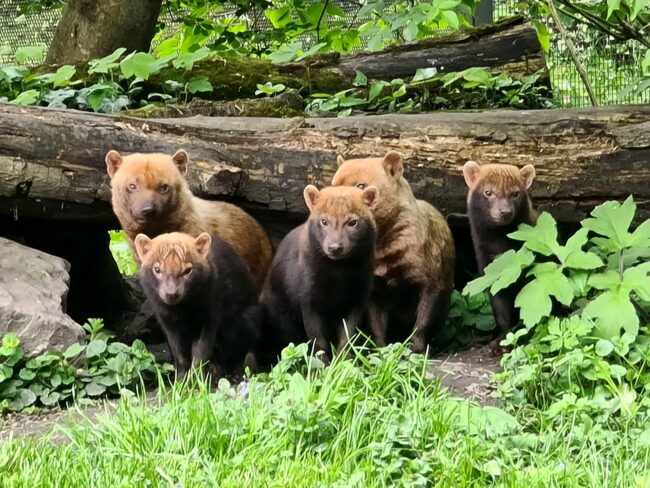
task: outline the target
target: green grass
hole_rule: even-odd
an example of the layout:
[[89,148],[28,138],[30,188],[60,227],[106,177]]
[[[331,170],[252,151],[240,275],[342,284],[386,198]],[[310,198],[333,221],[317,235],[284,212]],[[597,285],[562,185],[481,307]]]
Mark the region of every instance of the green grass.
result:
[[157,402],[149,403],[135,397],[124,397],[114,414],[78,423],[68,430],[61,430],[66,440],[56,443],[49,438],[12,440],[0,446],[0,484],[4,487],[138,487],[153,486],[176,487],[239,487],[472,486],[546,487],[551,486],[644,486],[649,466],[646,448],[641,449],[622,434],[600,445],[586,432],[581,433],[570,419],[552,429],[529,411],[518,419],[494,407],[482,407],[449,396],[428,374],[422,357],[410,357],[405,347],[398,345],[370,355],[353,355],[352,359],[338,360],[326,369],[307,358],[305,345],[285,350],[284,359],[269,375],[254,376],[244,392],[239,388],[223,385],[215,391],[197,377],[160,392]]

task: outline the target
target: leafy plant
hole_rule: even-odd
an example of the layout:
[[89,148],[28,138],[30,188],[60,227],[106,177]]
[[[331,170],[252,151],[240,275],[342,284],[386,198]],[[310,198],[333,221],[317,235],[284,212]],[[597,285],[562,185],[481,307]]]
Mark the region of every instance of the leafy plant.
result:
[[28,408],[47,407],[104,395],[117,396],[123,388],[136,389],[142,384],[152,382],[160,372],[170,371],[171,366],[165,364],[162,368],[156,367],[155,359],[142,342],[137,340],[130,346],[112,341],[109,335],[103,331],[103,321],[96,319],[90,319],[84,327],[88,333],[90,341],[87,345],[73,344],[65,352],[48,352],[25,361],[18,337],[12,333],[4,334],[0,351],[0,413],[8,411],[21,411]]
[[541,214],[536,226],[523,225],[509,237],[522,242],[521,250],[507,252],[486,267],[484,275],[469,283],[463,293],[470,295],[489,290],[494,294],[523,276],[525,283],[514,302],[519,309],[524,327],[507,335],[504,344],[515,348],[504,357],[501,392],[504,397],[519,402],[526,402],[543,409],[552,418],[560,413],[575,412],[603,421],[621,417],[646,418],[650,413],[647,389],[650,382],[647,367],[650,356],[650,221],[645,221],[635,229],[631,229],[636,207],[631,196],[623,203],[607,202],[595,208],[579,229],[561,245],[555,220],[547,213]]
[[109,235],[110,239],[109,246],[112,255],[118,266],[119,271],[122,275],[129,276],[135,275],[138,271],[138,267],[130,248],[124,231],[109,231]]

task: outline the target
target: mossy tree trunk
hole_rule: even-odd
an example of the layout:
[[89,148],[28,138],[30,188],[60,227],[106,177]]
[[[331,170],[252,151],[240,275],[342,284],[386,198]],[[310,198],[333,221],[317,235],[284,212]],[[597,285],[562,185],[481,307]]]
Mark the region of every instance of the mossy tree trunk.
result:
[[130,51],[149,51],[163,0],[68,0],[67,4],[48,51],[46,62],[50,64],[59,64],[80,62],[105,56],[122,47]]

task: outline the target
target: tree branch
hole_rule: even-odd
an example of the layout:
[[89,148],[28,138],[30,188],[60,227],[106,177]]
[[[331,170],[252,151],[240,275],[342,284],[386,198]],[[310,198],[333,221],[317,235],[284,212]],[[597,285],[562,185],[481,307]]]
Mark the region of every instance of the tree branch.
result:
[[598,102],[584,66],[583,66],[578,57],[574,45],[562,23],[554,4],[552,0],[546,0],[548,6],[552,17],[560,34],[566,43],[573,61],[587,91],[593,107],[598,107]]

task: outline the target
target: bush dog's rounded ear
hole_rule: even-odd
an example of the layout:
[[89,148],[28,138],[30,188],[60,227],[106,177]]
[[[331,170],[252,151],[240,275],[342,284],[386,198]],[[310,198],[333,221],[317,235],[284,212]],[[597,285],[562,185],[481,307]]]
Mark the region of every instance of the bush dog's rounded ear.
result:
[[307,185],[304,189],[303,193],[306,204],[311,213],[319,197],[320,193],[318,189],[313,185]]
[[107,173],[111,179],[112,179],[115,174],[119,168],[123,160],[122,155],[118,151],[114,150],[110,150],[105,156],[105,160],[107,169]]
[[363,191],[362,195],[362,199],[367,206],[372,210],[375,208],[378,202],[379,192],[377,188],[373,186],[367,186]]
[[403,173],[403,156],[399,153],[394,151],[390,151],[384,156],[383,163],[384,167],[387,171],[390,176],[395,180],[399,180]]
[[469,160],[465,163],[463,167],[463,173],[465,181],[468,187],[471,188],[475,185],[479,178],[480,172],[480,166],[474,161]]
[[149,237],[144,234],[140,233],[136,237],[134,241],[134,245],[138,256],[141,261],[145,261],[146,257],[149,253],[151,249],[152,241]]
[[207,232],[203,232],[194,240],[195,247],[198,253],[201,257],[205,259],[208,255],[210,251],[212,241],[211,237]]
[[180,149],[176,151],[172,157],[174,163],[182,175],[185,175],[187,172],[189,161],[189,157],[187,153],[184,149]]
[[340,155],[337,155],[337,166],[339,166],[339,167],[345,162],[344,158]]
[[536,173],[533,165],[529,164],[520,169],[520,174],[524,183],[526,189],[530,188],[535,177]]

